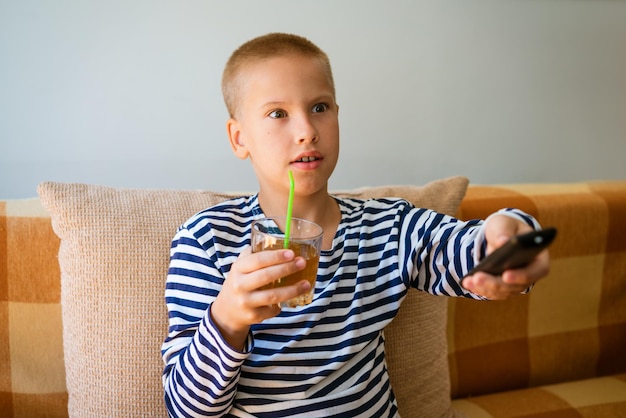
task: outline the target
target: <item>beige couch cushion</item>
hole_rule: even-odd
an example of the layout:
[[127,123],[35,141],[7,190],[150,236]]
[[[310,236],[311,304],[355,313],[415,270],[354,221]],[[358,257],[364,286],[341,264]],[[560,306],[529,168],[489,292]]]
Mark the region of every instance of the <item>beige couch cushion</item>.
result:
[[[54,230],[61,239],[59,253],[64,349],[69,400],[68,409],[71,417],[100,417],[167,416],[162,399],[160,346],[167,331],[167,319],[163,298],[170,243],[178,226],[194,213],[232,196],[208,191],[192,191],[121,189],[91,185],[46,182],[39,186],[40,199],[51,215]],[[446,354],[446,300],[412,292],[398,317],[387,331],[389,366],[401,413],[407,416],[444,416],[450,414],[449,381]],[[419,205],[454,215],[469,183],[466,178],[456,177],[433,182],[421,187],[404,186],[362,189],[337,194],[363,198],[389,196],[403,197]]]

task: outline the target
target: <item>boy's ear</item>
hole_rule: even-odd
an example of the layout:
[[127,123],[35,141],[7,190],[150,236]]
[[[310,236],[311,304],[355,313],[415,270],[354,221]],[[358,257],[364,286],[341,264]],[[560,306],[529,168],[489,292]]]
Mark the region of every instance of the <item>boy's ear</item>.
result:
[[236,156],[241,159],[246,159],[248,156],[248,151],[242,139],[241,127],[238,121],[232,118],[227,121],[226,126],[230,144],[233,151]]

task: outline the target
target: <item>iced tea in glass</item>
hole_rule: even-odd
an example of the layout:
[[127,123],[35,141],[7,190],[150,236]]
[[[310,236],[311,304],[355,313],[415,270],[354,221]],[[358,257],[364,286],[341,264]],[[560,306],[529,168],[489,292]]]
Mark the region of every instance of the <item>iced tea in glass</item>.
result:
[[[294,307],[307,305],[312,302],[317,274],[323,233],[322,228],[316,223],[297,218],[292,218],[291,222],[288,248],[293,250],[296,256],[301,256],[307,261],[304,269],[280,279],[263,288],[271,288],[292,285],[304,279],[311,284],[310,292],[280,303],[281,307]],[[271,217],[263,218],[253,221],[251,238],[252,252],[280,249],[284,248],[286,217]]]

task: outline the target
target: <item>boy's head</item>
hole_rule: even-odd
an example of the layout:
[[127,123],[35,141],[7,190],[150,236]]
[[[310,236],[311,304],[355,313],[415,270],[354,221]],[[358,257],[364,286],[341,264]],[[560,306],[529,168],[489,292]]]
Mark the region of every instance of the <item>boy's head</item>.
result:
[[234,52],[226,65],[222,82],[224,97],[230,116],[226,126],[231,147],[237,158],[250,160],[260,185],[259,195],[261,200],[267,199],[276,202],[288,195],[288,172],[292,170],[296,185],[296,196],[326,195],[327,182],[338,160],[339,140],[338,108],[335,98],[335,89],[328,58],[325,53],[307,39],[295,35],[272,33],[248,41]]
[[246,71],[255,64],[272,58],[299,55],[318,59],[326,70],[329,83],[334,97],[335,93],[335,87],[330,62],[326,53],[306,38],[297,35],[282,33],[270,33],[248,41],[235,50],[227,62],[222,76],[222,92],[227,109],[231,118],[237,118],[246,77]]

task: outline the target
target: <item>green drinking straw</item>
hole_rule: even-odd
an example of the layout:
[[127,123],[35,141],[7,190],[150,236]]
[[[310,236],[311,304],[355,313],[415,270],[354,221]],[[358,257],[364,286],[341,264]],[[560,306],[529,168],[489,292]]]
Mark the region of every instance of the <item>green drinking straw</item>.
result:
[[289,179],[290,187],[288,201],[285,230],[284,249],[287,249],[289,246],[291,223],[293,206],[294,192],[294,181],[293,174],[291,170],[289,170]]

